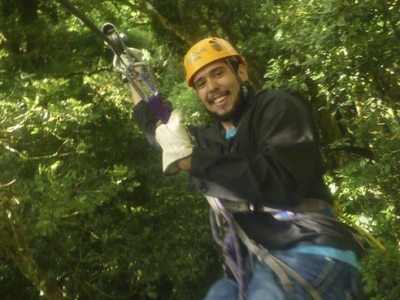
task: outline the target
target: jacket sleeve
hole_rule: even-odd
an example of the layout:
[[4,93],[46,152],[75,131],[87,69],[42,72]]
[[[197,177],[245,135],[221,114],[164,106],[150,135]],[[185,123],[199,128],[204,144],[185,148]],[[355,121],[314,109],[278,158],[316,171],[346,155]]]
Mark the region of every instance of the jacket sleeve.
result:
[[[265,205],[291,206],[297,204],[303,197],[310,196],[322,198],[328,197],[327,191],[322,179],[321,161],[315,140],[311,118],[306,107],[298,98],[287,92],[281,91],[274,91],[268,93],[261,99],[255,103],[243,117],[238,126],[238,131],[230,151],[223,153],[210,149],[195,147],[193,152],[190,185],[195,189],[205,194],[230,200],[243,201]],[[247,146],[242,144],[247,142]]]
[[139,128],[141,129],[150,145],[157,150],[162,151],[162,150],[155,138],[155,132],[159,119],[156,115],[151,108],[150,104],[146,101],[142,100],[134,107],[133,113],[133,117],[134,121],[138,124]]

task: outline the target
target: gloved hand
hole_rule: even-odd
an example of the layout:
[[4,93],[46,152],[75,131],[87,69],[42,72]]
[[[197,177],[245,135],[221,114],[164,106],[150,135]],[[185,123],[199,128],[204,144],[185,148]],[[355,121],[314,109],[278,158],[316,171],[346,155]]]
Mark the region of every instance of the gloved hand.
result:
[[[127,54],[121,54],[120,56],[114,55],[113,64],[114,69],[118,72],[122,74],[122,81],[127,83],[127,79],[125,73],[126,73],[126,69],[133,63],[137,62],[139,60],[141,61],[143,56],[142,51],[138,49],[134,48],[128,48],[129,54],[132,60],[131,62]],[[132,70],[130,70],[130,74],[132,75],[133,79],[138,76],[141,71],[142,73],[142,69],[141,67],[137,67]]]
[[192,154],[193,144],[193,137],[191,136],[183,122],[183,118],[181,112],[178,110],[173,110],[169,120],[166,124],[162,124],[157,127],[156,132],[156,139],[159,144],[163,150],[163,170],[165,174],[172,174],[177,173],[180,169],[177,164],[178,161],[184,158],[188,157]]

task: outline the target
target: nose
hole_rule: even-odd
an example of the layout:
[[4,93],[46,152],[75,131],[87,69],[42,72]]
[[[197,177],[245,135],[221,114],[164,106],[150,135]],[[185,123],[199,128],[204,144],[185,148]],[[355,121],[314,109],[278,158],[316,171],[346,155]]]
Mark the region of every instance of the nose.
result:
[[215,78],[211,77],[210,76],[207,80],[207,84],[209,93],[211,93],[218,89],[219,86],[217,80]]

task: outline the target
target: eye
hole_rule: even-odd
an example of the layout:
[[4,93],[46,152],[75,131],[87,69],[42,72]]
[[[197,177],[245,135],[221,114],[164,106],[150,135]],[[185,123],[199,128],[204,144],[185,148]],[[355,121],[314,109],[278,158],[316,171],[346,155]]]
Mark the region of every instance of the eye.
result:
[[224,70],[220,69],[218,69],[214,74],[215,77],[218,78],[223,76],[224,74]]
[[204,88],[205,84],[205,80],[204,79],[200,79],[202,80],[197,80],[199,81],[195,82],[195,89],[198,90]]

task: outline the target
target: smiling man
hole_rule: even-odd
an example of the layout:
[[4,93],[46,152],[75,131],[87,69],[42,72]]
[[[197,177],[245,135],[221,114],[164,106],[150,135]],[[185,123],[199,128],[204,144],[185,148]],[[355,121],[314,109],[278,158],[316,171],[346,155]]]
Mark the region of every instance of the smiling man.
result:
[[236,72],[233,72],[231,65],[223,61],[219,61],[214,64],[205,67],[196,74],[193,79],[193,84],[198,93],[198,95],[205,107],[213,116],[220,120],[225,129],[228,130],[233,128],[233,118],[241,111],[242,105],[244,102],[243,96],[241,93],[240,85],[237,84],[237,81],[243,82],[247,81],[248,77],[247,70],[244,64],[238,65]]
[[154,135],[163,152],[163,169],[166,174],[173,174],[181,170],[188,170],[190,188],[203,194],[216,203],[216,214],[224,212],[225,220],[221,226],[226,226],[229,238],[223,246],[227,264],[227,277],[217,282],[209,291],[206,300],[322,299],[362,299],[358,261],[363,249],[357,232],[335,220],[331,206],[333,202],[332,197],[323,180],[324,169],[317,144],[312,119],[301,97],[297,92],[289,90],[255,91],[248,83],[249,76],[243,57],[225,40],[218,38],[207,38],[197,43],[189,50],[184,59],[187,84],[197,91],[198,96],[207,110],[216,120],[214,126],[205,128],[185,127],[180,112],[174,109],[168,123],[155,127],[158,121],[146,101],[135,101],[134,117],[147,136]]

